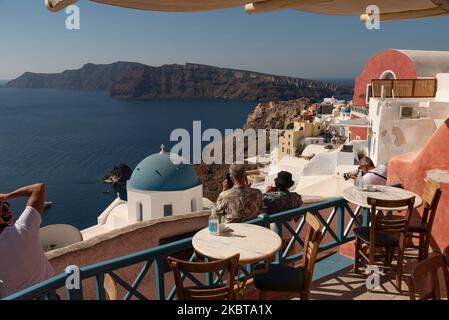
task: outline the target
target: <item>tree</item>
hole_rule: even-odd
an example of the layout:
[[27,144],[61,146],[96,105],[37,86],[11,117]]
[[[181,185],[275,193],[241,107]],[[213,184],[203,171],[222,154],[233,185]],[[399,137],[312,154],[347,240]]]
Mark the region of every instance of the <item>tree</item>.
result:
[[306,145],[304,144],[300,144],[296,146],[295,147],[295,157],[297,157],[301,156],[303,152],[306,147]]

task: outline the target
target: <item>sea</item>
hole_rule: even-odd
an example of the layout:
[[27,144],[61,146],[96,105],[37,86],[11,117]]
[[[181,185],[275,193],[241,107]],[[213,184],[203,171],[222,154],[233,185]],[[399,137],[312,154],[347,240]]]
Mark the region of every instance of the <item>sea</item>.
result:
[[[201,121],[202,132],[209,128],[219,129],[224,135],[224,129],[239,129],[245,122],[249,113],[258,102],[215,99],[132,100],[111,98],[106,91],[78,91],[50,89],[24,89],[0,87],[0,193],[6,193],[25,185],[41,181],[47,185],[47,201],[54,203],[44,212],[42,225],[61,223],[70,224],[82,230],[96,224],[98,215],[109,205],[119,191],[122,198],[126,198],[126,190],[103,183],[102,178],[110,172],[114,166],[123,163],[129,165],[133,169],[142,159],[160,150],[160,145],[164,144],[168,151],[176,142],[170,141],[170,134],[174,129],[182,128],[192,132],[193,121]],[[16,219],[26,204],[25,199],[10,200]]]
[[[158,100],[132,100],[110,98],[107,92],[97,91],[73,91],[49,89],[21,89],[0,87],[0,193],[6,193],[25,185],[41,181],[47,185],[47,200],[53,203],[44,213],[43,224],[67,223],[83,229],[96,224],[98,216],[120,192],[122,197],[126,199],[126,191],[120,188],[115,190],[111,185],[102,183],[102,178],[110,172],[115,165],[125,163],[133,169],[142,159],[160,150],[160,145],[164,144],[168,151],[175,142],[170,142],[170,134],[174,129],[181,128],[192,131],[193,121],[201,120],[202,131],[208,128],[215,128],[220,130],[240,128],[245,122],[249,112],[254,109],[257,102],[214,99]],[[24,199],[10,201],[17,219],[26,204]]]

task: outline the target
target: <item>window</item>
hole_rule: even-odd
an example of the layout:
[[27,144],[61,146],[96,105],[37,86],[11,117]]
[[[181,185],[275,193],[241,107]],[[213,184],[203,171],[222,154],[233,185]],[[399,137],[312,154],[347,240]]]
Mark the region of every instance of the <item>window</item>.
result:
[[192,200],[191,198],[191,212],[193,212],[197,211],[196,200],[194,197]]
[[284,147],[282,147],[282,152],[284,152]]
[[143,221],[143,207],[142,203],[138,202],[137,205],[137,218],[136,216],[137,221]]
[[167,204],[165,205],[164,206],[164,217],[172,216],[173,214],[173,208],[172,204]]

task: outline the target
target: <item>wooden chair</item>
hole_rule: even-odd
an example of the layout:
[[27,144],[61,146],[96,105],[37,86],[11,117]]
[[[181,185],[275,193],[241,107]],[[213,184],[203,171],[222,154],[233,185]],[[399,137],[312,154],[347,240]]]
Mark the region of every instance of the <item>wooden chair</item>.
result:
[[406,247],[418,248],[418,256],[405,256],[408,258],[416,258],[420,261],[427,258],[430,244],[433,222],[441,195],[440,185],[436,182],[430,179],[426,182],[423,195],[422,197],[424,205],[422,217],[419,216],[418,212],[414,209],[414,214],[411,216],[406,237],[409,238],[419,238],[419,242],[418,246],[411,244]]
[[[356,237],[355,246],[354,272],[358,274],[361,258],[369,265],[379,264],[375,257],[380,254],[376,253],[376,249],[384,249],[380,255],[385,260],[382,267],[391,267],[391,262],[396,248],[398,249],[396,270],[396,281],[398,290],[401,291],[403,261],[405,245],[405,234],[414,205],[415,196],[408,199],[398,200],[383,200],[372,198],[366,200],[371,207],[370,212],[370,221],[371,225],[368,227],[359,227],[354,229],[354,233]],[[394,211],[398,208],[407,208],[404,216],[390,215],[392,216],[384,216],[382,212],[378,208],[384,208],[388,211]],[[365,253],[362,246],[368,244],[368,257]]]
[[[410,279],[409,280],[409,292],[411,300],[415,300],[417,294],[420,301],[421,300],[440,300],[442,291],[439,284],[443,283],[445,287],[446,297],[449,297],[449,279],[448,266],[444,255],[440,254],[435,254],[418,263],[412,270]],[[440,282],[439,272],[443,277]]]
[[261,264],[256,266],[256,274],[254,276],[254,285],[259,291],[259,299],[262,299],[265,292],[290,292],[299,293],[301,299],[306,300],[309,296],[314,268],[317,254],[321,239],[321,225],[318,219],[312,213],[307,213],[305,221],[308,227],[308,231],[304,243],[304,248],[301,266],[297,268],[279,264],[269,264],[267,272],[261,273],[257,273],[257,271],[266,268]]
[[445,256],[447,264],[448,264],[448,268],[449,266],[449,246],[447,246],[443,251],[443,255]]
[[[167,258],[169,265],[173,271],[176,287],[177,296],[178,300],[235,300],[234,289],[234,285],[238,267],[239,253],[227,259],[210,262],[188,262],[169,257]],[[182,275],[186,273],[192,275],[200,273],[211,273],[217,275],[220,284],[207,286],[200,286],[196,285],[185,287],[183,282]],[[227,276],[227,282],[223,281],[223,276],[222,271],[224,271]]]

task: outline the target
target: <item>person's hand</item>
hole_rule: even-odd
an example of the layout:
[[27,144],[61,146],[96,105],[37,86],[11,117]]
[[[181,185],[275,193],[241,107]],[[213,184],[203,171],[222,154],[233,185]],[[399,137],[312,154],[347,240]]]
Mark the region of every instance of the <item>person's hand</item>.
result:
[[252,176],[248,176],[247,175],[246,180],[248,186],[252,186],[253,182],[253,178]]
[[8,194],[0,193],[0,202],[6,201],[8,198]]
[[229,189],[229,188],[228,184],[227,179],[225,179],[222,184],[223,190],[224,191]]
[[271,192],[275,192],[276,190],[277,189],[273,186],[267,186],[265,190],[266,193]]

